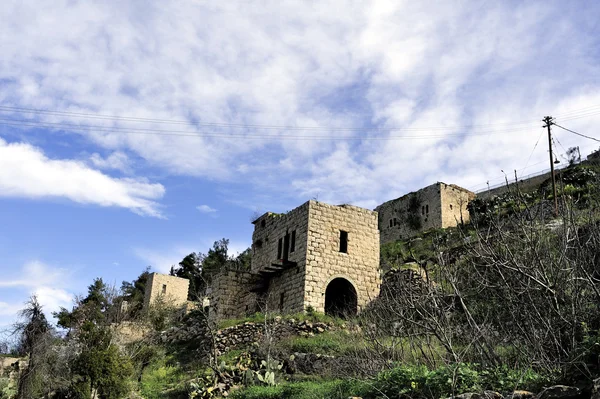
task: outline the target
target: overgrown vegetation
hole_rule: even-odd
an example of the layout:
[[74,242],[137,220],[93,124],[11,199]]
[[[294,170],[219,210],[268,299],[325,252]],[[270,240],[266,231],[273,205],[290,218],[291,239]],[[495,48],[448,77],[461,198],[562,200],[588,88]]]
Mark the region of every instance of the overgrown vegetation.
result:
[[[594,378],[600,377],[600,243],[600,173],[598,166],[575,164],[559,173],[559,217],[553,215],[553,198],[547,182],[536,191],[522,194],[516,184],[499,197],[474,201],[470,206],[472,224],[452,229],[428,231],[412,239],[384,245],[381,249],[381,269],[386,274],[379,298],[354,318],[343,320],[320,314],[311,309],[294,316],[260,312],[243,319],[222,321],[216,326],[200,307],[178,320],[166,302],[147,312],[142,306],[149,270],[144,270],[134,282],[124,282],[119,290],[111,289],[99,278],[90,285],[86,295],[78,299],[72,309],[62,309],[54,315],[64,334],[54,331],[34,297],[28,304],[15,331],[19,338],[13,350],[29,362],[16,381],[0,375],[0,399],[43,397],[53,394],[55,398],[123,398],[135,391],[145,398],[216,398],[226,393],[235,399],[264,398],[347,398],[355,395],[365,398],[443,398],[462,393],[488,390],[509,393],[518,388],[538,392],[544,387],[557,383],[577,385],[587,393]],[[234,257],[227,254],[227,240],[217,241],[207,254],[188,254],[171,273],[194,281],[188,297],[199,300],[212,276],[222,268],[249,268],[249,251]],[[261,337],[247,347],[230,347],[223,353],[216,351],[216,331],[249,322],[261,324]],[[273,332],[273,323],[293,321],[308,323],[326,323],[328,328],[298,336],[277,337]],[[161,339],[161,330],[191,324],[202,326],[205,339],[184,339],[172,344]],[[115,326],[129,323],[147,332],[129,343],[121,341]]]

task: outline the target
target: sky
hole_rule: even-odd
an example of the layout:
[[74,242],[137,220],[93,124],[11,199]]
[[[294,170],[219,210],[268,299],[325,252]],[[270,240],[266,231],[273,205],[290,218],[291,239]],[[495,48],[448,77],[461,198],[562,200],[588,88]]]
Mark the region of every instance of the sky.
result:
[[[190,252],[206,252],[217,239],[229,238],[231,255],[251,245],[252,217],[267,211],[285,212],[311,199],[337,204],[347,203],[369,208],[441,180],[477,191],[515,175],[524,176],[548,168],[548,141],[540,119],[549,114],[559,125],[600,138],[600,3],[592,1],[248,1],[56,1],[3,0],[0,13],[0,327],[10,325],[29,296],[35,293],[48,313],[69,305],[97,276],[114,285],[135,279],[147,266],[164,273]],[[554,149],[561,163],[566,163],[566,149],[578,145],[583,156],[598,148],[598,143],[554,127]]]

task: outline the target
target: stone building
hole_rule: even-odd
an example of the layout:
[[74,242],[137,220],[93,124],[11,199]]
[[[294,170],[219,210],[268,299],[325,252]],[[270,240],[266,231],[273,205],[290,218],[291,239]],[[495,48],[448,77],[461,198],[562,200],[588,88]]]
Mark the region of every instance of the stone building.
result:
[[240,271],[228,270],[215,278],[212,285],[211,316],[218,319],[237,317],[259,310],[286,313],[301,312],[309,308],[331,314],[355,314],[379,294],[380,281],[379,268],[379,235],[376,212],[349,205],[335,206],[311,200],[285,214],[267,213],[254,220],[252,267],[250,271]]
[[434,184],[396,199],[388,201],[380,205],[375,209],[379,215],[379,227],[381,244],[409,238],[429,229],[453,227],[469,221],[469,213],[466,206],[476,196],[472,192],[456,185],[438,182]]
[[171,305],[176,306],[183,306],[187,304],[188,291],[189,287],[189,280],[183,278],[157,273],[151,273],[146,283],[144,303],[144,308],[146,308],[157,301],[160,298]]

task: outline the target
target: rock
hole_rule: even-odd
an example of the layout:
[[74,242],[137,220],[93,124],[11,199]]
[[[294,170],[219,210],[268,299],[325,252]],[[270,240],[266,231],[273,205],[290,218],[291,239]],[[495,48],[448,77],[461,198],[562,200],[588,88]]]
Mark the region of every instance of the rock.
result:
[[537,399],[567,399],[576,398],[580,396],[580,391],[578,388],[569,386],[561,385],[557,385],[546,388],[535,397]]
[[448,399],[503,399],[503,397],[500,393],[493,391],[485,391],[481,393],[465,393],[451,397],[447,398]]
[[593,380],[593,384],[591,394],[591,399],[600,399],[600,378],[597,378]]
[[506,399],[530,399],[534,397],[536,395],[532,392],[523,390],[515,390],[515,391],[508,395],[507,395]]
[[494,391],[487,390],[480,394],[480,398],[483,399],[503,399],[503,395],[498,392]]

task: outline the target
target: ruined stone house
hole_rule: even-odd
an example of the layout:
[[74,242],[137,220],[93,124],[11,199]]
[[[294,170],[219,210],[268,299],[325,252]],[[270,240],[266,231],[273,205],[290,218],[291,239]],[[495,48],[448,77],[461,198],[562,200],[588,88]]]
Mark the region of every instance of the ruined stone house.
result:
[[266,213],[254,221],[252,266],[250,271],[228,270],[213,279],[211,290],[210,313],[213,318],[220,319],[240,317],[258,311],[289,313],[301,312],[311,308],[316,311],[331,314],[355,314],[379,294],[380,281],[379,268],[379,235],[376,212],[349,205],[335,206],[312,200],[284,214]]
[[144,308],[146,308],[160,300],[172,306],[179,307],[186,305],[188,296],[189,283],[188,279],[173,276],[157,273],[151,273],[146,283],[144,303]]
[[476,197],[474,193],[457,185],[438,182],[431,185],[393,200],[388,201],[380,205],[375,209],[379,215],[379,227],[381,244],[412,237],[426,230],[441,228],[454,227],[461,223],[467,223],[469,219],[469,213],[467,209],[467,204]]

